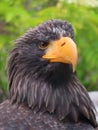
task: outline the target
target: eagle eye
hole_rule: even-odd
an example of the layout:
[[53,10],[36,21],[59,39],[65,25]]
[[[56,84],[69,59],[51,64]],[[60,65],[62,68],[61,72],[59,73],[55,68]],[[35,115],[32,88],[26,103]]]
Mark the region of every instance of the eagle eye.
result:
[[39,44],[39,48],[43,50],[47,49],[48,45],[48,43],[44,42],[40,42]]

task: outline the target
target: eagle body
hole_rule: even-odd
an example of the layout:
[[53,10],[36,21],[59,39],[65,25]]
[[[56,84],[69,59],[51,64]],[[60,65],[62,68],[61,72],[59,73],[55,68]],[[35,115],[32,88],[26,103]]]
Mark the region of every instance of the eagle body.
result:
[[3,102],[0,106],[0,130],[58,130],[94,130],[97,125],[95,115],[95,109],[93,104],[86,90],[79,80],[76,72],[77,56],[77,48],[74,42],[74,31],[72,26],[70,23],[60,20],[50,20],[36,27],[31,29],[16,41],[15,47],[12,50],[9,56],[8,69],[8,73],[9,89],[10,97],[7,101]]
[[33,111],[25,105],[23,104],[18,107],[16,106],[18,105],[11,105],[11,102],[8,100],[4,102],[0,105],[0,130],[87,130],[85,129],[90,130],[94,130],[93,126],[91,126],[88,122],[87,124],[82,122],[77,123],[73,124],[75,123],[64,122],[57,120],[57,118],[52,114],[46,113],[43,111],[38,111],[40,112]]

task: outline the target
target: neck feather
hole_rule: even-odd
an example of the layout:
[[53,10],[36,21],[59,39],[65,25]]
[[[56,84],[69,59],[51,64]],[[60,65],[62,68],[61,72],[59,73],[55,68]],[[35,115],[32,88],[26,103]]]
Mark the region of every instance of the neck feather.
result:
[[50,113],[56,114],[60,120],[64,120],[64,119],[68,118],[76,122],[78,121],[81,115],[85,117],[85,118],[89,120],[95,125],[95,116],[93,111],[94,109],[94,107],[85,88],[82,86],[77,77],[76,74],[73,74],[69,79],[69,80],[65,82],[66,81],[58,82],[58,88],[57,86],[56,88],[57,84],[53,83],[54,82],[50,83],[50,81],[46,82],[45,80],[39,78],[40,80],[35,79],[30,75],[26,76],[18,75],[15,76],[15,79],[12,80],[15,82],[11,82],[10,85],[11,85],[10,90],[10,95],[12,103],[20,104],[25,102],[29,107],[33,109],[37,108],[38,111],[42,110],[46,111]]

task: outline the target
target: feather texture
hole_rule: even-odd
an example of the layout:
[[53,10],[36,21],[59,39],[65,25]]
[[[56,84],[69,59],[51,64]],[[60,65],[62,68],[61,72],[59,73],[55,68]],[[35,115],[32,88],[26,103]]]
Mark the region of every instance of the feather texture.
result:
[[26,106],[28,105],[23,104],[18,107],[14,104],[13,106],[9,100],[6,101],[1,104],[0,105],[0,130],[94,130],[94,129],[90,124],[81,122],[74,124],[70,122],[71,123],[67,122],[62,122],[58,120],[57,119],[52,113],[51,117],[49,113],[45,113],[44,111],[44,113],[40,111],[36,113],[30,109],[30,108]]

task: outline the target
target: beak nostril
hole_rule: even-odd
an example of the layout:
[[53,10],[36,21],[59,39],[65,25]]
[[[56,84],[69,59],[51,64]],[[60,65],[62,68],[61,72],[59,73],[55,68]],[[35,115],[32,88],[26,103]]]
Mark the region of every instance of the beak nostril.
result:
[[60,45],[63,46],[67,43],[65,42],[64,42]]

